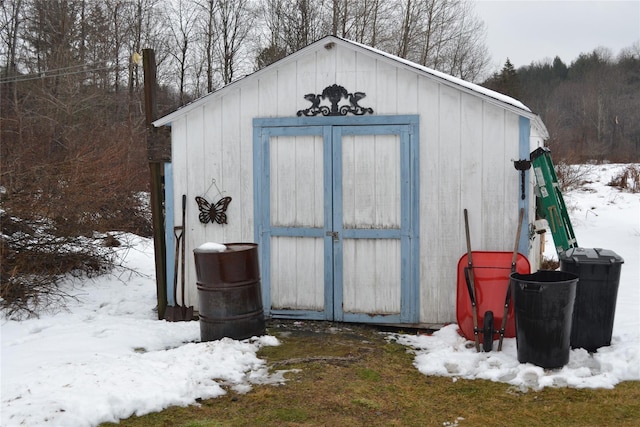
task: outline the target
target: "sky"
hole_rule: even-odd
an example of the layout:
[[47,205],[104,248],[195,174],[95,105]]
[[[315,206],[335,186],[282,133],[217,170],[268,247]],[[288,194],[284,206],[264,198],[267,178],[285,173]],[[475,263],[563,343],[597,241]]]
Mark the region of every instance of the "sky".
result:
[[569,1],[541,0],[530,1],[526,0],[475,0],[475,8],[477,16],[484,21],[487,28],[486,43],[492,58],[492,72],[497,71],[503,66],[507,58],[517,68],[548,58],[553,59],[557,55],[568,65],[578,57],[580,53],[591,53],[595,48],[603,46],[611,49],[613,54],[617,56],[621,49],[631,46],[636,41],[640,42],[640,0],[605,0],[593,1],[573,0]]
[[[9,320],[0,312],[0,398],[0,424],[4,427],[25,426],[96,426],[100,423],[158,411],[170,406],[198,405],[197,399],[215,398],[233,390],[239,393],[249,392],[257,384],[287,385],[286,371],[268,369],[267,361],[257,356],[260,347],[280,345],[278,337],[267,335],[242,341],[225,338],[216,341],[200,342],[199,322],[170,322],[157,320],[152,240],[131,235],[113,233],[124,244],[114,249],[118,266],[112,273],[93,278],[66,281],[62,290],[72,295],[65,310],[22,321]],[[430,335],[388,334],[386,338],[404,345],[414,356],[415,376],[449,376],[454,383],[459,378],[473,379],[480,378],[510,384],[510,389],[520,392],[534,392],[546,387],[589,388],[614,388],[620,381],[640,381],[640,254],[638,250],[640,242],[640,193],[622,192],[606,184],[628,166],[610,164],[584,167],[586,187],[563,193],[575,234],[582,248],[609,248],[624,259],[621,269],[611,344],[592,354],[581,348],[570,350],[568,363],[560,369],[546,369],[519,359],[517,338],[505,338],[502,351],[476,352],[473,343],[460,334],[456,324],[451,324]],[[550,257],[556,255],[549,237],[544,252]],[[462,417],[474,408],[461,408]]]

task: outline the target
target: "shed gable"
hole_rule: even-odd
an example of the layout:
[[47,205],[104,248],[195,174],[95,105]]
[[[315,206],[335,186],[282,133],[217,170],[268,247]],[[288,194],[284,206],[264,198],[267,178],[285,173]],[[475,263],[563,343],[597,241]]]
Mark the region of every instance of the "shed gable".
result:
[[[532,118],[536,117],[527,107],[518,100],[469,82],[459,79],[370,47],[334,36],[327,36],[292,54],[258,71],[233,82],[197,100],[154,122],[155,127],[169,124],[179,117],[204,104],[225,96],[225,92],[258,82],[261,90],[256,100],[262,117],[286,117],[294,113],[286,110],[291,98],[298,100],[299,104],[304,106],[304,95],[311,92],[318,92],[331,84],[337,83],[350,90],[363,91],[372,95],[375,91],[384,102],[378,114],[404,114],[405,103],[411,104],[417,93],[410,85],[393,83],[398,81],[407,82],[419,76],[435,82],[478,97],[521,115]],[[287,92],[276,88],[286,88]],[[541,122],[537,125],[544,127]]]

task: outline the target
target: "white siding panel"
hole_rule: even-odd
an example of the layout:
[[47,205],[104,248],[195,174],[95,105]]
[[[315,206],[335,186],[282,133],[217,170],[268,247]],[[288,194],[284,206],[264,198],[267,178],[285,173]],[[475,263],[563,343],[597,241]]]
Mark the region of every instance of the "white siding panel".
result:
[[414,73],[405,69],[398,69],[397,78],[397,83],[396,114],[415,114],[418,102],[418,76]]
[[470,231],[472,250],[482,250],[482,230],[483,216],[482,201],[484,196],[483,185],[484,168],[483,163],[483,153],[486,147],[482,132],[483,124],[483,104],[482,100],[463,93],[462,98],[461,131],[462,146],[460,158],[461,162],[462,204],[458,217],[457,238],[461,243],[460,256],[466,251],[463,209],[467,208],[469,215]]
[[[231,196],[233,200],[227,209],[228,224],[219,227],[222,233],[223,241],[229,242],[234,241],[241,236],[241,220],[240,212],[242,208],[242,177],[240,138],[240,91],[236,89],[227,93],[221,100],[221,124],[220,122],[222,149],[222,168],[218,184],[219,189],[224,193],[214,199],[223,196]],[[214,224],[217,228],[218,224]]]
[[377,100],[376,107],[374,107],[375,114],[396,114],[397,110],[397,78],[398,68],[393,66],[387,62],[378,60],[376,63],[376,71],[375,69],[376,80],[375,91],[377,95]]
[[[253,118],[258,116],[258,81],[255,81],[248,85],[242,88],[240,95],[241,102],[240,103],[239,125],[240,129],[240,157],[239,161],[240,169],[240,193],[238,196],[238,202],[235,207],[241,212],[237,220],[241,226],[240,235],[238,240],[244,242],[254,242],[254,238],[253,173],[254,168],[253,161],[253,127],[252,122]],[[212,144],[216,142],[211,141]]]
[[295,161],[296,138],[292,137],[274,137],[270,139],[270,186],[271,190],[270,199],[270,211],[271,225],[280,227],[296,225],[296,211],[294,210],[297,195],[295,185],[296,168]]
[[[287,102],[287,107],[279,110],[279,116],[294,116],[298,110],[309,107],[309,103],[303,96],[310,93],[316,94],[321,92],[316,89],[315,79],[319,71],[317,64],[317,57],[318,53],[314,53],[300,58],[296,61],[295,66],[296,73],[292,82],[282,82],[279,78],[279,84],[284,84],[285,90],[289,90]],[[284,93],[279,89],[279,94]],[[294,86],[289,86],[293,82]]]
[[182,117],[172,123],[171,133],[172,143],[172,162],[174,166],[173,171],[173,185],[174,189],[175,205],[173,223],[179,225],[181,218],[181,195],[186,194],[188,189],[187,176],[187,168],[183,166],[187,164],[187,155],[189,148],[187,142],[187,122],[186,117]]
[[517,226],[519,187],[519,174],[513,165],[513,161],[519,158],[518,145],[519,125],[517,116],[496,107],[485,108],[485,137],[490,147],[484,152],[483,161],[485,173],[483,181],[484,194],[483,203],[483,242],[485,250],[512,251],[515,240],[515,235]]
[[484,125],[483,132],[487,147],[484,151],[482,160],[484,171],[482,186],[484,190],[483,197],[482,215],[483,221],[479,224],[482,224],[483,250],[504,250],[502,245],[505,235],[504,229],[505,215],[504,198],[505,170],[509,165],[504,163],[505,151],[505,110],[486,103],[484,111]]
[[366,239],[348,239],[343,242],[344,247],[343,268],[343,308],[345,312],[354,313],[387,314],[395,314],[400,312],[400,241],[393,239],[386,240]]
[[[187,135],[187,121],[186,117],[182,117],[172,124],[171,132],[172,142],[173,181],[175,202],[174,207],[174,216],[171,223],[176,226],[180,226],[182,221],[181,214],[181,204],[182,194],[188,193],[187,178],[187,169],[183,167],[176,167],[176,165],[181,165],[186,164],[188,152]],[[175,246],[173,252],[174,256],[165,261],[173,266],[175,262]],[[173,288],[174,285],[174,277],[169,275],[166,279]],[[167,233],[174,234],[174,229],[168,229]],[[180,279],[180,273],[178,270],[178,282]],[[180,263],[177,267],[180,268]],[[189,269],[184,272],[188,272]]]
[[322,228],[324,223],[323,214],[324,199],[323,180],[323,142],[320,136],[307,136],[287,137],[281,136],[270,139],[270,158],[271,192],[270,198],[271,210],[271,225],[278,227],[305,227]]
[[343,136],[342,141],[343,151],[342,155],[343,171],[343,227],[348,228],[376,229],[401,227],[400,206],[400,172],[399,168],[400,160],[399,137],[390,135]]
[[360,91],[361,92],[367,92],[367,88],[361,87],[362,82],[356,79],[359,73],[358,61],[358,57],[355,51],[343,47],[339,47],[337,50],[336,57],[337,69],[334,82],[344,87],[350,92]]
[[295,202],[293,206],[296,214],[295,224],[305,224],[311,227],[322,228],[324,223],[323,214],[324,199],[323,186],[323,141],[320,136],[303,138],[303,141],[296,141],[294,165],[295,175]]
[[296,96],[297,82],[297,62],[292,62],[278,69],[277,90],[277,97],[273,100],[273,104],[269,111],[268,116],[273,116],[274,108],[275,106],[275,115],[279,116],[290,117],[295,115],[297,111],[296,105],[297,99],[302,99],[302,95],[299,97]]
[[[366,98],[363,99],[360,104],[364,107],[372,108],[374,110],[374,114],[380,114],[378,107],[379,100],[382,99],[382,94],[377,91],[376,60],[370,56],[359,53],[356,56],[356,80],[353,84],[353,87],[345,87],[351,91],[357,91],[366,93]],[[348,69],[342,72],[344,73],[348,73]]]
[[[186,142],[187,150],[186,163],[189,167],[185,168],[186,176],[186,186],[180,185],[181,190],[174,192],[176,199],[176,215],[181,215],[181,205],[182,193],[187,195],[186,203],[185,236],[184,240],[185,248],[185,265],[190,267],[194,247],[198,243],[198,237],[202,231],[202,225],[198,219],[198,210],[194,197],[201,194],[203,178],[205,174],[204,153],[204,108],[197,108],[189,113],[186,118]],[[195,268],[185,268],[185,305],[189,306],[193,305],[197,310],[198,306]],[[175,224],[181,223],[180,218]],[[177,297],[180,298],[180,292]]]
[[[229,222],[233,222],[234,217],[233,212],[237,202],[231,189],[226,188],[224,169],[224,158],[223,154],[224,146],[222,135],[222,108],[219,102],[204,105],[204,144],[202,157],[194,160],[191,164],[195,166],[195,162],[201,164],[201,170],[200,179],[194,188],[194,196],[204,197],[209,203],[216,203],[222,196],[231,196],[233,199],[227,211]],[[228,227],[210,223],[205,225],[198,222],[200,229],[196,236],[195,247],[206,242],[229,242],[224,233]],[[218,188],[226,193],[219,195]]]
[[441,85],[439,93],[440,99],[440,135],[438,155],[439,173],[437,179],[438,207],[436,228],[437,234],[431,244],[435,245],[435,257],[438,261],[437,267],[431,274],[435,279],[436,286],[434,298],[434,308],[437,319],[450,318],[455,305],[455,293],[452,288],[455,281],[453,280],[456,263],[461,254],[459,234],[462,209],[460,198],[461,186],[461,165],[460,161],[461,151],[461,93],[448,87]]
[[[195,201],[196,196],[204,197],[209,203],[215,203],[223,196],[218,193],[217,187],[224,191],[224,184],[222,178],[222,146],[219,142],[221,138],[221,121],[219,103],[213,102],[189,113],[194,115],[193,120],[199,117],[202,121],[199,125],[200,134],[195,134],[199,129],[193,129],[193,134],[190,138],[190,155],[186,169],[189,175],[190,188],[187,198],[188,229],[185,264],[189,265],[193,263],[193,249],[206,242],[225,242],[222,225],[209,223],[205,225],[199,221],[199,210]],[[197,310],[199,307],[197,293],[195,269],[189,268],[187,276],[187,294],[191,303]],[[196,121],[188,126],[196,126]]]
[[277,104],[277,99],[278,93],[277,89],[278,85],[278,71],[274,70],[273,72],[261,75],[258,81],[258,113],[257,117],[270,117],[275,115]]
[[[335,46],[330,49],[321,49],[317,51],[315,58],[314,71],[315,75],[310,75],[306,76],[305,81],[301,81],[302,86],[309,86],[315,81],[316,93],[321,93],[325,87],[335,84],[344,85],[339,81],[336,73],[338,61],[338,50]],[[340,64],[341,67],[345,65]],[[300,93],[299,96],[303,96]]]
[[324,238],[272,237],[271,242],[272,255],[271,260],[271,309],[290,309],[323,311],[324,307],[324,265],[323,261],[324,247]]
[[[514,246],[516,237],[520,195],[520,173],[516,170],[513,162],[520,158],[518,140],[519,142],[519,117],[511,112],[505,111],[505,140],[503,141],[502,160],[502,168],[505,172],[503,184],[503,190],[502,203],[505,210],[503,218],[496,218],[496,227],[501,227],[503,231],[503,240],[499,250],[506,251],[512,251]],[[528,233],[526,224],[523,228],[523,233]]]
[[440,202],[438,188],[438,182],[440,171],[439,159],[440,155],[440,110],[439,85],[432,80],[421,76],[418,81],[418,89],[420,93],[418,111],[420,115],[420,248],[421,261],[420,268],[420,320],[424,322],[434,322],[445,321],[446,317],[440,317],[438,307],[442,305],[440,301],[441,296],[440,290],[443,286],[439,279],[437,272],[441,269],[442,258],[439,254],[439,248],[435,243],[439,233],[438,224]]

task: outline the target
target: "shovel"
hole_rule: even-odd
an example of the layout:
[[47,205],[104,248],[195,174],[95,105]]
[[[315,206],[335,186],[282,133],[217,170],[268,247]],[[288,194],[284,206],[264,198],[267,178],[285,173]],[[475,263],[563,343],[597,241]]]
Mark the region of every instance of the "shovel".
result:
[[174,227],[174,233],[176,241],[176,247],[174,261],[174,284],[173,288],[174,306],[167,306],[165,313],[165,319],[169,321],[189,321],[193,319],[193,306],[187,307],[183,305],[178,305],[177,298],[178,272],[178,262],[180,257],[181,279],[181,298],[182,304],[184,304],[185,294],[185,248],[184,235],[185,223],[186,201],[186,195],[182,195],[182,226],[178,226]]

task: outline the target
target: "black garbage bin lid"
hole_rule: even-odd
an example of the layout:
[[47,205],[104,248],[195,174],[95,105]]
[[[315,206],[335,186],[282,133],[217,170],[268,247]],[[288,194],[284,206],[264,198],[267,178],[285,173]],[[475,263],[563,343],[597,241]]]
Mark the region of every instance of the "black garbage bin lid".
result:
[[567,263],[584,264],[620,264],[624,263],[623,258],[611,250],[599,248],[583,248],[580,247],[576,248],[571,248],[566,251],[560,253],[559,256],[560,261]]

